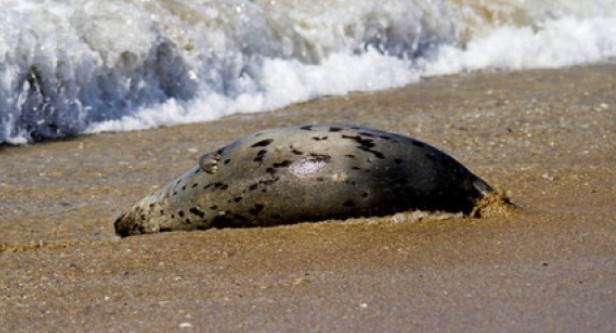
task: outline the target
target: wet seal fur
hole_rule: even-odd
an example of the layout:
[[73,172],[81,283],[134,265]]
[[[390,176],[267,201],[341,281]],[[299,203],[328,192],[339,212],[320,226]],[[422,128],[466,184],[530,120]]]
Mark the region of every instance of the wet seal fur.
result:
[[160,190],[144,198],[114,222],[116,233],[121,236],[170,231],[249,226],[264,226],[330,219],[342,219],[361,216],[380,216],[408,210],[422,210],[472,213],[474,204],[494,191],[491,186],[476,176],[450,156],[427,144],[409,137],[365,127],[334,123],[297,126],[265,130],[242,138],[222,148],[201,157],[198,166]]

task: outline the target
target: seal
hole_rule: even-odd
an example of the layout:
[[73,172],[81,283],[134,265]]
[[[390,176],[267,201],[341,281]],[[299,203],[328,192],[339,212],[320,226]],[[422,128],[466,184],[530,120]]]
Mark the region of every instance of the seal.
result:
[[380,216],[410,210],[444,211],[470,213],[476,201],[493,192],[493,188],[447,154],[425,143],[406,136],[349,124],[328,123],[315,125],[303,125],[266,130],[249,135],[201,157],[197,166],[160,190],[144,198],[114,222],[116,233],[121,236],[168,231],[250,226],[264,226],[330,219],[341,219],[363,216]]

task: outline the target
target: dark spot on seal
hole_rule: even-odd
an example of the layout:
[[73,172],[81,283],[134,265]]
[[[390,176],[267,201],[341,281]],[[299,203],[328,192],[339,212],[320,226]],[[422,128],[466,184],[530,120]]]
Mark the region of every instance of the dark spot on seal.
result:
[[367,132],[358,132],[360,135],[370,137],[375,137],[375,135],[371,133]]
[[350,158],[354,158],[357,156],[353,154],[348,154],[343,156]]
[[185,219],[184,223],[185,222],[187,224],[191,224],[191,221],[189,218]]
[[213,205],[209,207],[211,210],[215,210],[219,207],[217,205]]
[[218,182],[214,183],[214,189],[218,189],[225,190],[229,187],[229,185],[222,182]]
[[169,227],[162,227],[158,230],[161,232],[170,232],[173,230]]
[[241,197],[236,197],[232,200],[237,203],[241,201],[243,198]]
[[252,215],[256,215],[260,213],[263,209],[265,206],[262,204],[256,204],[253,208],[249,209],[249,213]]
[[258,151],[253,160],[253,161],[258,162],[262,162],[264,157],[267,152],[267,150],[263,150],[265,149]]
[[142,221],[145,221],[146,219],[146,215],[145,214],[141,214],[140,218],[141,218]]
[[268,186],[280,180],[280,177],[275,177],[275,178],[267,180],[261,181],[260,182],[260,183]]
[[231,160],[232,159],[226,159],[224,162],[225,165],[229,163]]
[[185,185],[181,188],[183,192],[185,189],[186,191],[186,185]]
[[342,131],[342,128],[338,127],[330,127],[329,130],[329,132],[337,132]]
[[266,167],[266,171],[268,174],[272,174],[272,175],[276,173],[276,170],[274,168],[268,167],[267,169]]
[[384,154],[380,152],[375,150],[371,150],[369,147],[363,146],[359,146],[358,149],[368,152],[372,154],[376,157],[380,159],[384,159]]
[[296,149],[293,149],[292,152],[293,154],[298,155],[303,155],[303,152],[300,151]]
[[370,195],[366,192],[363,192],[361,196],[364,198],[368,197]]
[[360,167],[354,166],[350,169],[357,170],[362,170]]
[[308,161],[315,163],[318,162],[323,162],[327,163],[331,160],[331,156],[326,154],[319,154],[311,153],[309,156]]
[[316,180],[320,182],[325,180],[324,179],[323,177],[322,177],[317,177]]
[[345,207],[355,207],[355,203],[351,200],[348,200],[344,202],[343,205]]
[[184,217],[184,211],[179,211],[178,214],[180,217]]
[[394,162],[395,164],[399,164],[403,163],[403,160],[399,158],[396,158],[395,160],[394,158]]
[[173,194],[173,196],[177,195],[177,191],[174,191]]
[[279,163],[275,163],[271,165],[275,168],[285,168],[290,166],[293,162],[289,160],[283,160],[283,161]]
[[358,135],[356,136],[352,136],[343,134],[341,137],[344,139],[350,139],[355,141],[360,145],[359,147],[371,148],[375,146],[374,140],[372,139],[365,139]]
[[201,171],[201,169],[199,168],[197,168],[194,173],[195,174],[199,174]]
[[208,189],[210,187],[214,185],[211,183],[208,184],[207,184],[202,188],[204,189]]
[[313,140],[318,141],[327,140],[328,137],[326,136],[322,136],[324,137],[312,137]]
[[197,207],[193,207],[189,209],[189,212],[194,215],[199,216],[197,217],[203,218],[205,217],[205,213],[200,209]]
[[148,207],[153,208],[155,205],[156,204],[152,203],[148,205],[150,206]]
[[181,179],[178,179],[176,183],[176,185],[179,185],[181,181]]
[[256,183],[252,184],[247,188],[251,191],[252,191],[256,190],[259,186],[260,185],[268,186],[271,185],[280,180],[280,177],[277,176],[273,178],[266,180],[261,180]]
[[253,144],[251,147],[263,147],[267,146],[273,142],[273,139],[267,139],[260,141]]
[[163,216],[164,214],[164,210],[161,209],[160,211],[160,215]]
[[302,130],[311,131],[312,129],[312,125],[306,125],[299,128]]
[[175,215],[173,214],[171,214],[171,219],[175,219]]

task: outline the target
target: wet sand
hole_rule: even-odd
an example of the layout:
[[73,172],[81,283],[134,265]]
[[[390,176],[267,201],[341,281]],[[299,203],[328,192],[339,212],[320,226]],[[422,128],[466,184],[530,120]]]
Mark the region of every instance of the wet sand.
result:
[[[612,332],[616,330],[616,170],[616,63],[551,70],[462,74],[428,79],[421,83],[387,91],[321,99],[270,113],[239,115],[212,122],[128,133],[95,135],[23,147],[0,147],[0,330],[8,332],[57,331],[362,331],[507,331]],[[413,222],[404,214],[388,217],[309,223],[268,228],[232,229],[168,233],[117,239],[111,221],[136,200],[193,167],[199,156],[246,134],[268,127],[324,121],[352,122],[412,136],[445,150],[520,206],[514,214],[475,219],[424,220]]]

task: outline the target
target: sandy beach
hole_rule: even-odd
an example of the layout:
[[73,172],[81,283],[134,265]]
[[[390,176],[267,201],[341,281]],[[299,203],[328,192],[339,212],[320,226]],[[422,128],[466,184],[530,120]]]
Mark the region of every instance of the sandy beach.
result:
[[[420,83],[386,91],[325,98],[266,113],[237,115],[211,122],[127,133],[93,135],[20,147],[0,146],[0,332],[107,331],[111,332],[232,331],[275,332],[279,331],[368,332],[450,331],[549,332],[616,332],[616,169],[616,63],[607,63],[561,69],[470,73],[426,79]],[[231,229],[166,233],[120,239],[114,235],[112,221],[133,202],[194,167],[199,156],[244,135],[269,127],[318,122],[351,122],[415,137],[442,149],[511,198],[519,207],[514,214],[475,219],[413,220],[409,214],[344,221],[328,221],[267,228]]]

